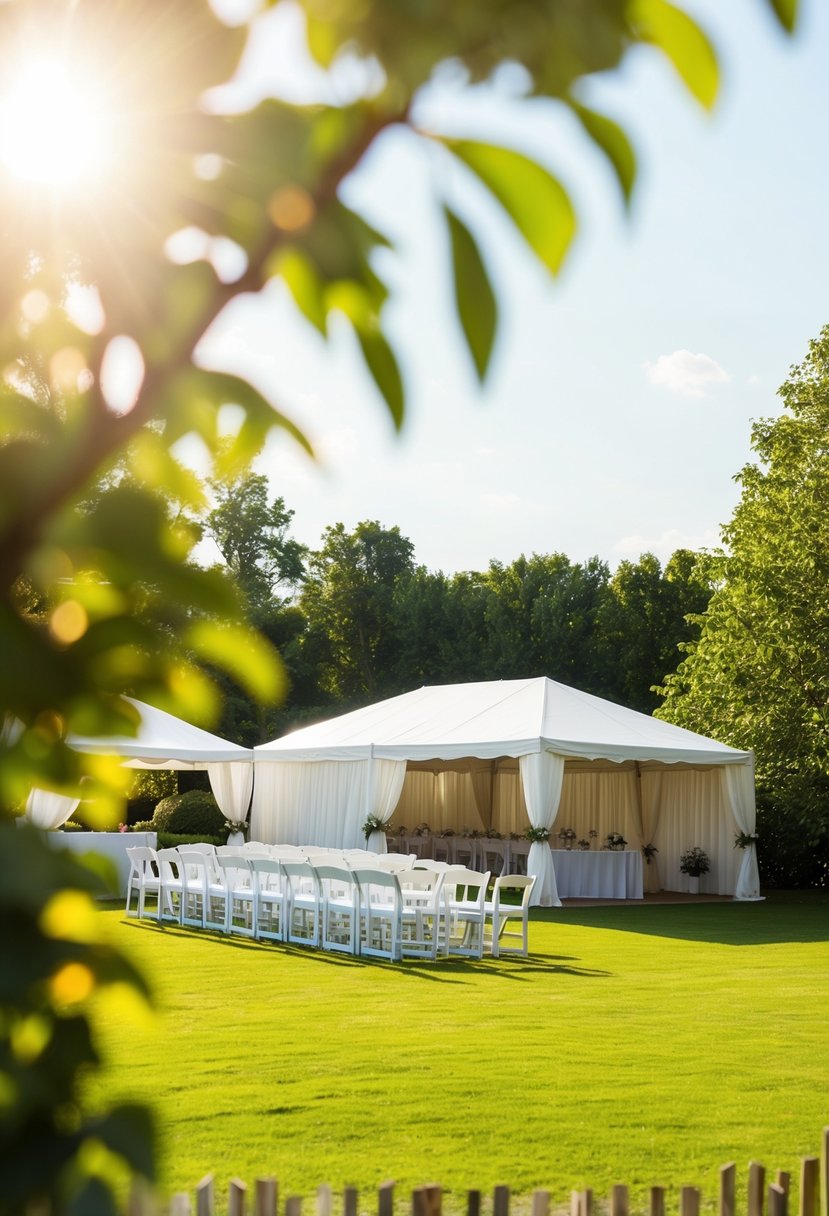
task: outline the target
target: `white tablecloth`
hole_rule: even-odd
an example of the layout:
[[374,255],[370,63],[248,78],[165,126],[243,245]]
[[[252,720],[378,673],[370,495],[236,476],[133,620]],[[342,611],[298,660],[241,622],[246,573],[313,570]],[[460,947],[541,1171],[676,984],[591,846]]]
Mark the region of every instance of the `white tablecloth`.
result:
[[596,898],[643,899],[643,881],[642,854],[637,850],[612,851],[608,850],[552,850],[558,894],[560,898]]

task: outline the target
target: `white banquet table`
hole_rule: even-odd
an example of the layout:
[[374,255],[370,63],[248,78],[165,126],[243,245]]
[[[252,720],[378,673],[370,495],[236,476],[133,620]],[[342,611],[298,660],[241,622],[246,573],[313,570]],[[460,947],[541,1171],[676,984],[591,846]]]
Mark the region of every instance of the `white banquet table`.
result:
[[643,899],[643,878],[642,855],[638,850],[551,850],[554,864],[558,894],[562,898]]

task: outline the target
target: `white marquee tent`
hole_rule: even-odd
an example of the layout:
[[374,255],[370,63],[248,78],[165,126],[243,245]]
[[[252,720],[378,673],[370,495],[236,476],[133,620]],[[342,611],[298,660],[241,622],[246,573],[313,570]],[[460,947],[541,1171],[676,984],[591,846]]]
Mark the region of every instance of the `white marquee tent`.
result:
[[[678,857],[688,848],[699,844],[711,857],[711,872],[701,880],[701,890],[750,900],[760,895],[755,846],[742,851],[733,848],[735,832],[755,832],[753,755],[543,678],[426,687],[297,731],[254,749],[255,767],[251,836],[264,841],[351,847],[363,844],[362,825],[370,813],[391,824],[428,822],[432,829],[523,831],[530,825],[556,832],[572,825],[577,833],[621,831],[634,848],[653,843],[659,851],[647,871],[649,889],[683,889]],[[544,906],[556,901],[552,856],[546,845],[532,844],[527,868],[537,876],[535,900]]]
[[[145,703],[129,698],[124,698],[136,709],[139,719],[135,736],[69,737],[68,744],[79,752],[121,757],[126,767],[145,769],[206,770],[219,807],[228,820],[243,820],[250,802],[253,777],[252,752]],[[75,810],[80,800],[38,789],[31,792],[27,805],[26,816],[39,827],[52,830],[65,822]]]

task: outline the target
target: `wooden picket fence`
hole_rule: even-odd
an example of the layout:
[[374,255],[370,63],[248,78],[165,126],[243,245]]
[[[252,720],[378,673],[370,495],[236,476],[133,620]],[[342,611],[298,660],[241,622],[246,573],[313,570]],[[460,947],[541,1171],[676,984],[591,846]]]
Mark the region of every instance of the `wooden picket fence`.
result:
[[[829,1216],[829,1126],[823,1130],[820,1155],[801,1159],[797,1211],[790,1209],[791,1173],[778,1170],[772,1178],[761,1163],[751,1162],[748,1168],[746,1203],[738,1203],[737,1170],[733,1161],[719,1170],[718,1216]],[[433,1183],[416,1188],[404,1208],[402,1198],[395,1196],[395,1183],[387,1182],[379,1188],[376,1199],[360,1198],[356,1188],[345,1188],[337,1216],[368,1216],[376,1209],[376,1216],[402,1216],[404,1209],[414,1216],[442,1216],[443,1196],[442,1187]],[[228,1186],[227,1216],[280,1216],[280,1188],[276,1178],[259,1178],[250,1192],[244,1181],[232,1180]],[[590,1190],[572,1191],[569,1202],[569,1216],[631,1216],[628,1186],[615,1185],[605,1205]],[[170,1216],[216,1216],[215,1176],[209,1175],[195,1187],[195,1205],[191,1193],[174,1194],[166,1209]],[[468,1190],[462,1211],[468,1216],[482,1216],[486,1204],[487,1216],[509,1216],[511,1196],[508,1186],[495,1186],[490,1205],[481,1191]],[[550,1191],[538,1190],[532,1194],[528,1216],[568,1216],[567,1202],[554,1207]],[[157,1216],[160,1210],[153,1196],[137,1187],[130,1197],[126,1216]],[[699,1188],[683,1185],[679,1190],[679,1216],[699,1216],[703,1196]],[[649,1191],[648,1207],[643,1216],[666,1216],[666,1186],[652,1186]],[[331,1187],[322,1184],[317,1191],[313,1216],[334,1216],[334,1197]],[[285,1198],[281,1216],[302,1216],[302,1198],[291,1195]],[[459,1206],[453,1195],[452,1210],[457,1211]],[[521,1210],[527,1210],[526,1200],[522,1199]]]

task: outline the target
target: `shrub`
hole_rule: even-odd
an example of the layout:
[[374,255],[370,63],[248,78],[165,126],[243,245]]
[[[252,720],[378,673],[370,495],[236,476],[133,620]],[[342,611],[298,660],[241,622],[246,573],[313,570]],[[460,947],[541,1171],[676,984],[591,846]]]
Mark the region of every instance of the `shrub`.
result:
[[156,807],[152,822],[152,830],[183,835],[209,836],[226,835],[224,818],[212,794],[197,790],[192,790],[185,793],[171,796],[162,800]]
[[130,830],[133,832],[147,832],[156,831],[156,826],[152,820],[143,820],[135,823],[131,825]]
[[182,835],[162,832],[158,833],[157,844],[157,849],[174,848],[184,845],[206,843],[218,846],[226,844],[227,836],[223,833],[217,836],[201,834],[195,835]]

